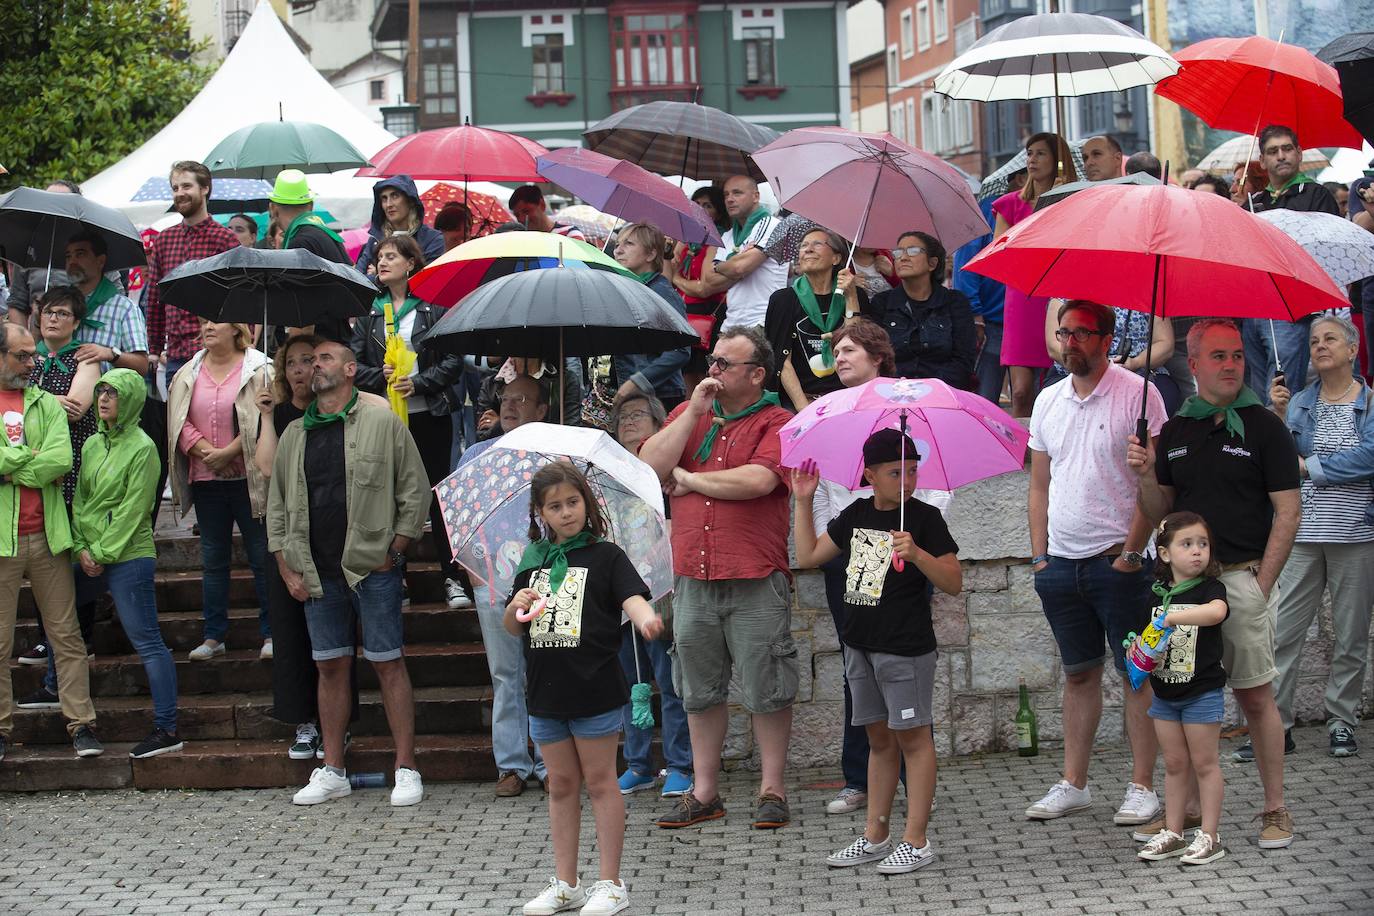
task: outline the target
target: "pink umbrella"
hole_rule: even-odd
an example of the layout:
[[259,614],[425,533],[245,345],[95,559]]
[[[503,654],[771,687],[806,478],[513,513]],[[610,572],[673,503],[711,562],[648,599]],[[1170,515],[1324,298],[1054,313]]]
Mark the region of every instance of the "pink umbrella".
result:
[[987,234],[987,226],[965,178],[950,165],[887,134],[859,133],[834,126],[792,130],[752,154],[783,206],[852,239],[860,247],[890,248],[903,231],[919,230],[937,237],[950,252],[967,242]]
[[370,225],[342,231],[342,236],[348,257],[355,262],[361,250],[369,239]]

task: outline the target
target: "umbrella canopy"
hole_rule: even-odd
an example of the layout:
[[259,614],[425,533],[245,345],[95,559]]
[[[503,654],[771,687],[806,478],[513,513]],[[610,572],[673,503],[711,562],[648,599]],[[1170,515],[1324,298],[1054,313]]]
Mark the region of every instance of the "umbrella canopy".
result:
[[310,173],[326,173],[367,164],[367,157],[342,136],[324,125],[309,122],[276,120],[261,122],[238,129],[219,142],[203,160],[216,176],[273,180],[282,169],[293,168]]
[[1256,215],[1281,230],[1306,250],[1338,285],[1343,286],[1374,275],[1374,235],[1351,221],[1332,214],[1319,212],[1302,212],[1285,209],[1274,209]]
[[623,548],[656,599],[670,592],[673,584],[671,552],[661,489],[654,471],[601,430],[529,422],[505,435],[475,459],[463,465],[434,488],[455,559],[488,586],[495,600],[502,600],[512,587],[515,569],[528,542],[530,479],[538,469],[554,461],[571,461],[586,477],[609,525],[608,540]]
[[373,164],[356,172],[358,177],[384,177],[408,175],[415,179],[536,182],[543,181],[536,168],[534,160],[549,151],[534,141],[516,134],[464,124],[456,127],[428,130],[408,135],[388,145],[372,157]]
[[537,158],[536,165],[541,175],[576,195],[597,209],[629,222],[645,222],[657,228],[670,238],[686,243],[722,245],[718,230],[700,207],[689,199],[681,189],[635,164],[577,147],[566,147]]
[[554,361],[566,356],[609,355],[661,351],[687,347],[700,340],[684,317],[637,279],[606,271],[555,268],[517,273],[484,284],[441,318],[426,340],[431,346],[451,352],[543,357]]
[[[1196,163],[1194,167],[1203,171],[1231,173],[1241,165],[1259,157],[1257,140],[1254,136],[1242,135],[1230,139],[1221,144]],[[1313,171],[1330,165],[1329,159],[1319,148],[1304,148],[1300,166],[1302,171]]]
[[776,131],[746,121],[713,107],[688,102],[654,101],[619,111],[600,121],[583,133],[588,148],[611,157],[636,163],[644,169],[663,175],[679,175],[702,180],[723,180],[738,174],[747,174],[760,181],[766,179],[748,155],[779,137]]
[[967,182],[958,172],[938,158],[894,139],[890,134],[860,133],[837,127],[794,129],[753,154],[783,206],[839,232],[861,247],[890,248],[902,232],[915,229],[935,235],[949,251],[987,233],[987,225]]
[[1343,112],[1345,119],[1369,141],[1374,143],[1374,32],[1360,32],[1346,35],[1333,41],[1317,52],[1318,59],[1336,68],[1342,92]]
[[[261,179],[231,178],[216,177],[212,183],[211,195],[207,203],[207,208],[212,215],[234,214],[241,212],[261,212],[267,209],[268,199],[273,187],[271,183]],[[173,198],[168,181],[165,177],[150,177],[130,199],[130,203],[161,201],[168,201],[168,212],[172,211],[171,202]]]
[[782,466],[795,468],[807,461],[814,462],[820,475],[853,490],[864,486],[862,445],[873,433],[886,428],[901,428],[903,414],[920,459],[919,484],[926,488],[951,490],[986,478],[1022,469],[1030,432],[999,407],[973,393],[956,389],[939,380],[878,378],[864,384],[822,396],[801,411],[780,430]]
[[584,204],[577,204],[560,209],[556,215],[558,221],[574,226],[589,239],[606,240],[619,221],[614,216],[602,212],[591,206]]
[[488,235],[499,225],[514,219],[502,201],[491,195],[466,188],[464,184],[454,184],[446,182],[438,182],[420,196],[425,209],[425,224],[432,226],[440,210],[449,202],[457,202],[466,206],[472,218],[472,230],[470,238],[474,239]]
[[[1008,192],[1010,178],[1013,174],[1026,168],[1027,164],[1027,155],[1023,146],[1009,161],[989,175],[982,181],[978,194],[980,201],[992,197],[999,197]],[[1078,174],[1084,174],[1084,167],[1081,150],[1087,141],[1068,141],[1073,161]]]
[[1178,71],[1177,62],[1163,49],[1132,28],[1106,17],[1079,13],[1050,13],[1021,17],[986,34],[941,71],[934,82],[935,91],[957,99],[989,101],[1078,96],[1103,92],[1117,92],[1139,86],[1151,85]]
[[413,277],[410,285],[413,293],[428,302],[446,307],[454,306],[483,284],[513,273],[561,266],[612,272],[628,277],[634,277],[610,256],[586,242],[550,233],[534,231],[497,233],[464,243],[447,252]]
[[1145,311],[1168,317],[1195,316],[1295,319],[1319,310],[1349,306],[1345,295],[1314,259],[1286,234],[1222,197],[1164,185],[1103,187],[1082,191],[1055,206],[1032,215],[995,240],[964,267],[1033,295],[1084,299]]
[[765,253],[779,263],[789,264],[795,261],[799,253],[800,245],[805,236],[814,230],[827,228],[798,213],[790,213],[785,217],[781,218],[764,244]]
[[1191,45],[1174,55],[1182,66],[1177,74],[1157,84],[1155,94],[1176,102],[1214,128],[1254,134],[1269,123],[1293,128],[1301,142],[1309,147],[1334,146],[1358,148],[1362,142],[1359,132],[1344,119],[1341,85],[1335,69],[1301,47],[1276,42],[1258,35],[1241,38],[1212,38]]
[[163,300],[214,322],[260,323],[294,327],[310,325],[325,317],[343,318],[366,315],[379,290],[373,281],[351,267],[331,262],[302,249],[279,250],[238,247],[212,257],[188,261],[165,275],[158,284]]
[[113,270],[146,264],[144,245],[138,231],[128,217],[117,210],[103,206],[81,195],[46,191],[28,187],[20,187],[0,197],[0,259],[7,260],[21,267],[39,267],[56,263],[65,265],[65,249],[69,236],[81,229],[97,232],[105,241],[107,248],[106,269]]
[[1100,181],[1079,181],[1056,186],[1038,196],[1034,209],[1038,211],[1065,199],[1074,194],[1091,188],[1116,185],[1160,185],[1161,181],[1148,174],[1142,172]]

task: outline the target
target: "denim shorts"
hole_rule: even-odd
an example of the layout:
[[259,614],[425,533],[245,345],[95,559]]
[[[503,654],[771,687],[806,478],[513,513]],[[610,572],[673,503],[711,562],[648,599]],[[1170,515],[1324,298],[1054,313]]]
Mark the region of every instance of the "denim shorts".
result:
[[1182,700],[1173,701],[1154,696],[1148,713],[1151,718],[1185,724],[1220,724],[1224,718],[1224,693],[1222,688],[1217,688],[1200,695]]
[[1077,560],[1051,556],[1046,567],[1034,576],[1034,585],[1059,649],[1063,670],[1069,674],[1090,670],[1105,662],[1104,637],[1119,672],[1125,673],[1124,640],[1129,632],[1142,630],[1149,621],[1151,573],[1145,569],[1125,574],[1112,568],[1112,559],[1101,556]]
[[528,715],[530,736],[537,745],[546,745],[556,743],[574,737],[587,739],[602,737],[620,732],[622,723],[622,708],[618,707],[610,711],[597,715],[573,719],[559,719]]
[[399,566],[384,572],[374,571],[350,590],[344,579],[322,579],[323,596],[305,601],[305,613],[314,661],[321,661],[350,656],[355,653],[357,627],[361,623],[365,659],[375,662],[391,661],[401,657],[403,643],[402,602],[403,570]]

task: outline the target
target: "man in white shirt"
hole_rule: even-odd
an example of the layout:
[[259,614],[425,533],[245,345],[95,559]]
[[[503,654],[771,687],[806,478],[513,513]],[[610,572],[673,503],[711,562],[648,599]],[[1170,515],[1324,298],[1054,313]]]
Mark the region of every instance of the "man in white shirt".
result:
[[674,272],[671,279],[678,291],[704,299],[726,293],[726,314],[722,329],[737,326],[763,326],[769,298],[773,293],[787,285],[788,267],[767,257],[763,248],[778,222],[761,203],[757,181],[746,175],[736,175],[726,181],[723,189],[726,209],[731,219],[731,229],[722,235],[723,244],[716,252],[713,269],[698,280],[690,280]]
[[[1149,824],[1162,813],[1152,782],[1158,745],[1147,713],[1153,695],[1147,685],[1134,691],[1126,679],[1123,641],[1129,631],[1141,631],[1150,618],[1152,577],[1141,553],[1152,527],[1137,507],[1125,451],[1139,419],[1143,381],[1111,360],[1113,309],[1079,299],[1059,304],[1056,336],[1069,377],[1043,390],[1035,402],[1030,423],[1031,477],[1028,501],[1035,587],[1059,649],[1065,680],[1062,709],[1065,756],[1063,778],[1025,812],[1030,819],[1052,819],[1086,809],[1092,803],[1087,783],[1089,761],[1102,710],[1102,669],[1110,651],[1122,679],[1133,765],[1124,800],[1114,818],[1117,825]],[[1162,400],[1152,384],[1148,385],[1147,420],[1150,437],[1156,438],[1166,417]]]

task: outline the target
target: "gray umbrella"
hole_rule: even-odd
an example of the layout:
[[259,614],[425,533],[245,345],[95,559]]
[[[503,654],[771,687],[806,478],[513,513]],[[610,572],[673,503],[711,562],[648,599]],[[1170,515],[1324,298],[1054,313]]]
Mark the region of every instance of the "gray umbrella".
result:
[[654,101],[619,111],[600,121],[584,132],[588,148],[605,155],[635,163],[649,171],[664,175],[680,175],[699,180],[722,180],[738,174],[747,174],[759,181],[767,180],[748,155],[779,137],[777,132],[712,107],[688,102]]
[[40,267],[64,264],[67,240],[75,232],[82,229],[96,232],[104,239],[107,249],[106,269],[113,270],[144,265],[146,260],[143,242],[131,220],[119,211],[99,204],[78,194],[52,192],[21,186],[0,198],[0,258],[24,267]]
[[1086,189],[1108,185],[1159,185],[1161,181],[1144,172],[1138,172],[1115,178],[1098,181],[1079,181],[1057,186],[1039,195],[1034,208],[1037,212],[1064,199],[1073,194]]

